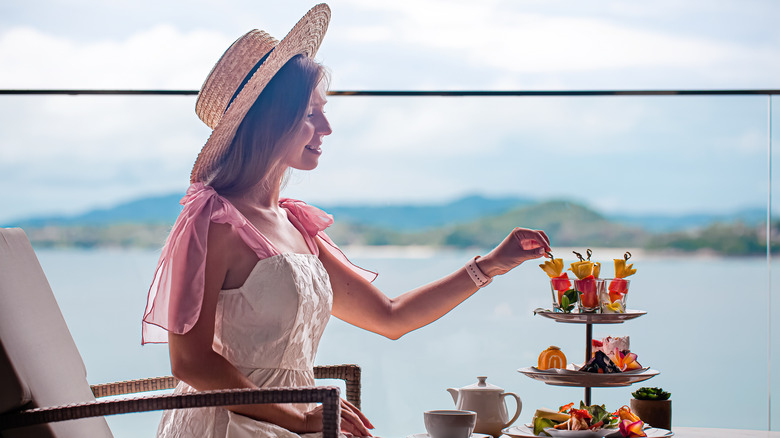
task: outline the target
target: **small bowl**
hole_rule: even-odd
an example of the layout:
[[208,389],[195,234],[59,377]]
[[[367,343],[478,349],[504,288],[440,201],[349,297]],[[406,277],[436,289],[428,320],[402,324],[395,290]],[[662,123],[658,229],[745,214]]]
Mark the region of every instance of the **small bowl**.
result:
[[432,410],[424,412],[424,421],[426,430],[431,438],[469,438],[472,434],[477,418],[476,412],[461,410]]

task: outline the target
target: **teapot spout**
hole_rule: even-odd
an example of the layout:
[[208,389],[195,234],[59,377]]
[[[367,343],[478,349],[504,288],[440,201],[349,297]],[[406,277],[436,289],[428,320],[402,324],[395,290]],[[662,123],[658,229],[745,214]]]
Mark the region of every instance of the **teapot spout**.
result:
[[447,390],[451,395],[453,399],[453,401],[456,405],[457,407],[459,390],[457,389],[452,388],[448,388]]

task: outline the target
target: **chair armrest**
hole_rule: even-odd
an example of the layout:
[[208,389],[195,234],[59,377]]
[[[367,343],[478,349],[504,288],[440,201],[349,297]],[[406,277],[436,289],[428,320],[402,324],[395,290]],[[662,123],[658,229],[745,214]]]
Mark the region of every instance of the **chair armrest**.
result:
[[[172,376],[150,378],[91,385],[91,390],[96,398],[128,394],[133,394],[141,392],[170,389],[175,388],[180,380]],[[361,410],[361,368],[354,364],[314,366],[314,375],[315,379],[337,379],[344,380],[346,385],[346,399],[357,408]]]
[[175,388],[180,380],[172,376],[157,377],[149,378],[92,385],[90,387],[93,393],[96,398],[119,395],[140,393],[141,392],[153,391],[171,389]]
[[316,379],[340,379],[345,381],[346,385],[346,399],[357,408],[361,410],[361,368],[357,365],[351,364],[338,365],[314,366],[314,374]]
[[0,430],[45,423],[90,417],[159,410],[266,403],[323,403],[323,438],[337,438],[340,430],[340,391],[337,386],[318,387],[236,389],[198,392],[185,394],[166,394],[117,400],[98,401],[54,407],[38,408],[0,415]]

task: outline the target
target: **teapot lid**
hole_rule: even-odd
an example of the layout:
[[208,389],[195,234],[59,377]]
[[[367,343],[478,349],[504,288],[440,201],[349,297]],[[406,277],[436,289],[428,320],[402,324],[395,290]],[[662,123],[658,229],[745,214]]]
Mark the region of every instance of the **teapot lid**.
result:
[[464,387],[460,390],[466,390],[487,391],[492,391],[503,392],[504,389],[486,382],[487,376],[477,376],[478,382]]

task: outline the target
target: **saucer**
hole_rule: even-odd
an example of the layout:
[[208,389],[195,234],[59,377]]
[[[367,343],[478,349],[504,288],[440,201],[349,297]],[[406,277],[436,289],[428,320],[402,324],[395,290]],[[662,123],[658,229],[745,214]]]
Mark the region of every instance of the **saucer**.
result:
[[[427,433],[421,433],[417,434],[410,435],[406,438],[430,438],[430,435]],[[492,436],[490,435],[476,433],[472,433],[470,437],[471,438],[492,438]]]
[[577,438],[605,438],[609,437],[620,436],[621,432],[617,428],[594,430],[558,430],[551,427],[544,428],[545,432],[553,437],[559,437],[566,438],[564,437]]
[[[522,425],[516,425],[503,429],[502,432],[506,435],[513,438],[537,438],[537,436],[533,434],[533,428],[531,424],[524,424]],[[667,438],[671,437],[675,434],[668,430],[649,427],[644,429],[645,432],[648,438]],[[580,432],[578,431],[562,431],[565,432]],[[427,434],[423,434],[424,437],[427,437]]]

